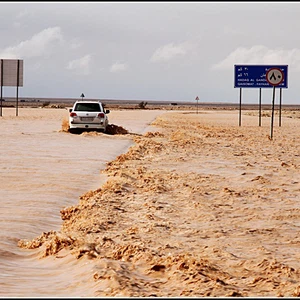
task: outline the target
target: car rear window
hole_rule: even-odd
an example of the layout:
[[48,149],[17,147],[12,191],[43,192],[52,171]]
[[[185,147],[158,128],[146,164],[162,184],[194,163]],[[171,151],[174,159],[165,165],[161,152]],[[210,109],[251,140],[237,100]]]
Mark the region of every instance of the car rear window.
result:
[[75,111],[83,111],[96,112],[100,112],[102,111],[100,105],[97,103],[77,103],[75,107]]

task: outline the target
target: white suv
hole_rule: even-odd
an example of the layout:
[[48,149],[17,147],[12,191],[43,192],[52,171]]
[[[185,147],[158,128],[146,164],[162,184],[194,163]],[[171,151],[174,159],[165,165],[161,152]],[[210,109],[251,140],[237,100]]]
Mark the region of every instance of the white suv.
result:
[[69,109],[69,132],[75,132],[79,130],[97,130],[105,132],[108,125],[108,119],[107,114],[111,111],[107,110],[104,110],[104,105],[99,101],[76,101],[71,109]]

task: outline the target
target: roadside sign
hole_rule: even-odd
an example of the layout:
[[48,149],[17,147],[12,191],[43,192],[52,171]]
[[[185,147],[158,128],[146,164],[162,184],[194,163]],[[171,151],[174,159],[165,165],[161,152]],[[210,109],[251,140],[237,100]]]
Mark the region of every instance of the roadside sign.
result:
[[199,97],[198,96],[194,99],[197,100],[197,115],[198,113],[198,103]]
[[[239,126],[241,126],[241,119],[242,97],[242,88],[259,88],[259,120],[261,117],[261,88],[273,88],[272,114],[271,121],[271,132],[270,137],[272,140],[273,134],[273,121],[274,117],[275,97],[275,89],[279,87],[280,93],[280,110],[279,117],[280,119],[279,126],[281,126],[281,98],[282,88],[288,88],[288,65],[234,65],[234,88],[240,88],[239,119]],[[258,126],[261,126],[260,121]]]
[[272,68],[268,70],[266,74],[266,78],[267,82],[273,86],[277,86],[282,83],[284,79],[284,75],[283,71],[278,68]]
[[[274,85],[268,81],[266,76],[267,72],[271,69],[277,69],[281,71],[283,75],[283,79],[280,83],[275,86],[281,88],[288,88],[288,65],[234,65],[234,88],[272,88]],[[277,72],[273,75],[278,75]],[[271,76],[273,74],[270,74],[270,78]]]

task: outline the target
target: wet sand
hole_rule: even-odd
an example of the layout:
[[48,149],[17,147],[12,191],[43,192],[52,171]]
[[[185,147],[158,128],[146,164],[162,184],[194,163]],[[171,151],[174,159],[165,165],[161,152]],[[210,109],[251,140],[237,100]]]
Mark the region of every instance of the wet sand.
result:
[[300,198],[300,148],[299,135],[300,115],[298,111],[284,112],[282,119],[282,127],[278,127],[278,115],[275,122],[273,139],[270,139],[270,113],[265,113],[262,119],[262,126],[258,126],[257,111],[243,112],[242,126],[238,127],[238,111],[215,111],[178,111],[159,115],[151,125],[155,130],[131,136],[134,143],[127,151],[108,163],[102,171],[107,179],[102,185],[81,195],[78,204],[60,209],[61,229],[44,232],[32,240],[19,239],[18,244],[21,249],[37,251],[41,260],[67,260],[73,262],[74,268],[88,264],[93,264],[93,271],[86,276],[93,285],[93,296],[98,297],[266,297],[300,297],[300,255],[299,222],[300,212],[298,205]]

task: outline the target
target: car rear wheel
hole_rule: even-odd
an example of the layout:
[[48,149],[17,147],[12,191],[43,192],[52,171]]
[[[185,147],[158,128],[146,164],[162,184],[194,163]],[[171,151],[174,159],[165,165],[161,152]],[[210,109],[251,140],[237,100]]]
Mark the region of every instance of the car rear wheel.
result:
[[105,133],[106,131],[106,129],[97,129],[98,132]]
[[67,130],[71,133],[76,134],[80,133],[80,130],[76,128],[69,128],[69,130]]

